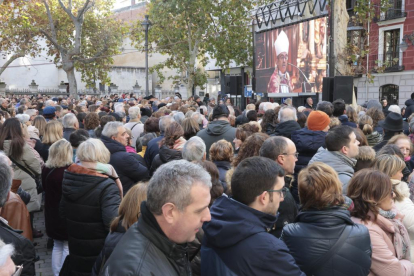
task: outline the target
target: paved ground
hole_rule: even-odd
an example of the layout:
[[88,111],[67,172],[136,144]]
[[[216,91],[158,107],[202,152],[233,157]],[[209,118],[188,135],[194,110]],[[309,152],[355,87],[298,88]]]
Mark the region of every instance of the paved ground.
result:
[[47,237],[45,227],[45,221],[43,212],[36,212],[34,218],[34,226],[36,229],[41,230],[45,235],[41,238],[34,239],[34,242],[38,244],[35,247],[37,255],[39,255],[40,259],[35,265],[36,271],[36,276],[53,276],[51,265],[51,259],[52,249],[47,249]]

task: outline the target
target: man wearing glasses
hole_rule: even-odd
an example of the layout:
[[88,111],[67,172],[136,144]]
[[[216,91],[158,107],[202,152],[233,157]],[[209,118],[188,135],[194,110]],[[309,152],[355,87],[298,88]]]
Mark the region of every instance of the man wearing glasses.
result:
[[298,155],[295,144],[288,138],[280,136],[272,136],[264,142],[259,152],[260,156],[271,159],[283,168],[285,173],[284,178],[285,187],[288,191],[284,200],[280,205],[279,210],[279,217],[276,223],[276,227],[270,233],[279,238],[280,237],[284,226],[290,223],[293,223],[296,217],[298,212],[296,203],[289,189],[292,181],[292,176],[294,173],[295,164],[298,159]]
[[291,93],[293,89],[292,90],[291,80],[288,72],[287,71],[288,60],[289,46],[289,41],[287,36],[285,32],[281,31],[276,40],[274,45],[277,57],[276,62],[276,66],[275,70],[270,79],[268,86],[267,93]]
[[289,252],[284,242],[268,233],[275,224],[279,205],[284,200],[287,190],[284,186],[284,177],[285,173],[282,167],[270,159],[256,156],[244,159],[235,169],[231,181],[232,199],[224,195],[215,200],[210,210],[212,220],[203,224],[204,237],[201,249],[201,275],[281,275],[285,276],[304,275],[296,264]]

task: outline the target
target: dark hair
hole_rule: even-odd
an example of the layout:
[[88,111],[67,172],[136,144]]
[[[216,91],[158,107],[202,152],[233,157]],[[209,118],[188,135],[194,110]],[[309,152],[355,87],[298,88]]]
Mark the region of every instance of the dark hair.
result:
[[342,115],[344,115],[345,107],[346,109],[345,103],[342,99],[338,99],[333,102],[333,116],[338,117]]
[[297,123],[301,126],[299,127],[304,128],[306,124],[307,120],[307,115],[303,112],[297,112]]
[[357,139],[360,143],[359,146],[369,146],[368,141],[365,135],[361,129],[357,128],[353,128],[353,130],[356,136],[356,141]]
[[368,109],[366,113],[366,115],[370,116],[372,118],[373,122],[373,125],[374,129],[377,125],[378,126],[379,121],[384,120],[385,118],[384,114],[381,108],[375,107],[371,107],[373,108]]
[[76,116],[79,122],[79,123],[83,123],[84,120],[87,114],[84,112],[79,112]]
[[247,138],[255,133],[259,132],[259,127],[255,124],[246,123],[238,127],[237,128],[235,135],[235,137],[243,142],[244,142]]
[[219,171],[217,167],[213,162],[205,160],[197,160],[199,161],[194,161],[192,162],[200,165],[209,173],[211,177],[212,187],[210,190],[211,199],[210,202],[210,206],[212,205],[214,201],[224,193],[224,188],[219,179]]
[[76,148],[83,142],[87,140],[90,136],[88,131],[83,129],[79,129],[73,132],[72,132],[69,138],[69,142],[71,143],[72,147]]
[[160,119],[155,117],[151,117],[147,119],[144,124],[144,131],[145,133],[149,133],[153,132],[158,133],[160,132],[159,123]]
[[246,116],[249,122],[251,121],[255,121],[256,123],[257,119],[257,112],[255,110],[251,110],[247,112],[247,116]]
[[181,124],[183,128],[184,132],[184,138],[188,141],[191,137],[196,136],[197,133],[200,129],[199,125],[198,125],[196,120],[193,118],[185,118],[182,122]]
[[100,125],[97,129],[96,127],[95,133],[98,138],[100,138],[102,133],[103,129],[108,122],[116,121],[115,117],[111,115],[105,115],[100,118]]
[[[349,182],[347,196],[353,199],[354,207],[350,214],[353,216],[359,218],[363,221],[375,221],[379,212],[377,205],[380,202],[392,193],[392,184],[389,176],[382,172],[372,169],[364,169],[357,172]],[[374,217],[370,217],[369,212],[373,213]]]
[[276,125],[277,123],[277,115],[274,109],[270,109],[266,110],[262,118],[261,125],[262,130],[260,130],[264,133],[266,133],[268,123],[269,124]]
[[85,116],[85,122],[84,126],[86,130],[93,130],[99,126],[100,125],[100,121],[98,113],[92,112]]
[[411,99],[413,99],[414,101],[414,93],[411,93]]
[[283,177],[285,173],[282,167],[272,160],[262,157],[255,156],[244,159],[234,171],[231,180],[231,189],[233,198],[238,201],[246,205],[248,205],[255,201],[256,197],[264,192],[273,188],[278,177]]
[[316,109],[317,110],[324,112],[330,117],[333,115],[333,110],[334,108],[332,103],[327,101],[321,101],[319,102],[318,103]]
[[350,127],[345,125],[341,125],[331,129],[327,134],[325,138],[325,140],[326,148],[330,151],[339,151],[345,146],[349,146],[351,140],[349,136],[353,132],[353,128]]
[[17,114],[23,114],[26,108],[26,106],[24,105],[20,105],[17,110]]
[[247,138],[241,145],[237,156],[233,161],[232,166],[237,167],[240,163],[241,161],[249,157],[255,156],[259,156],[259,152],[262,145],[267,138],[270,136],[264,133],[258,133],[260,132],[256,133],[255,133]]
[[160,146],[165,145],[171,149],[173,148],[175,141],[184,135],[184,131],[180,124],[176,123],[178,122],[173,121],[166,129],[164,134],[164,138],[161,140],[160,145]]
[[10,118],[6,119],[0,130],[0,150],[4,150],[4,143],[6,140],[10,140],[10,147],[9,154],[13,159],[18,160],[22,157],[23,153],[23,148],[25,144],[24,137],[23,139],[23,134],[20,121],[16,118]]
[[140,140],[142,146],[147,146],[149,142],[153,139],[157,137],[156,133],[153,133],[152,132],[145,134],[145,135],[138,139],[136,140]]
[[280,136],[272,136],[263,143],[260,149],[259,153],[261,157],[265,157],[275,161],[280,154],[286,153],[287,147],[288,147],[287,138]]
[[403,160],[404,160],[404,156],[403,154],[397,145],[393,144],[386,144],[377,152],[376,156],[383,155],[396,155],[402,159]]

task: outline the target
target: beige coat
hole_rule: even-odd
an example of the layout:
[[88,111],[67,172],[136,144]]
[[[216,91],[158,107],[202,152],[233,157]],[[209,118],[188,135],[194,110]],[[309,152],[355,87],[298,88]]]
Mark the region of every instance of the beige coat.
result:
[[[393,244],[394,226],[389,220],[379,215],[378,214],[376,222],[369,221],[363,222],[358,218],[352,217],[352,220],[356,223],[364,225],[368,228],[371,240],[372,250],[372,262],[369,276],[370,275],[385,276],[414,276],[414,264],[407,260],[399,260],[396,256],[395,249]],[[369,216],[373,217],[372,212]]]
[[[31,196],[30,202],[26,205],[29,212],[36,211],[40,209],[41,203],[41,197],[37,193],[36,184],[33,178],[23,171],[18,167],[13,164],[12,167],[14,171],[14,175],[13,179],[20,180],[22,181],[21,188],[30,194]],[[41,174],[41,165],[39,161],[35,156],[32,151],[29,145],[25,143],[23,150],[23,156],[18,160],[14,160],[35,174]],[[5,154],[8,156],[10,155],[10,140],[6,140],[3,145]]]

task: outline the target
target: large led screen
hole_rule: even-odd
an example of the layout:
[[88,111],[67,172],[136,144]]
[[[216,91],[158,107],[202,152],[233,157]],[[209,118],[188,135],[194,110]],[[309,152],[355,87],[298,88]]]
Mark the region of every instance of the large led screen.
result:
[[323,77],[326,77],[327,63],[327,18],[323,17],[305,22],[268,31],[261,33],[257,33],[255,38],[256,72],[256,92],[261,93],[291,93],[322,92]]

